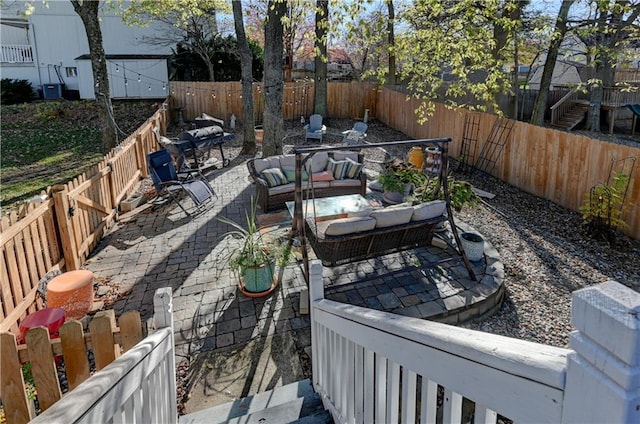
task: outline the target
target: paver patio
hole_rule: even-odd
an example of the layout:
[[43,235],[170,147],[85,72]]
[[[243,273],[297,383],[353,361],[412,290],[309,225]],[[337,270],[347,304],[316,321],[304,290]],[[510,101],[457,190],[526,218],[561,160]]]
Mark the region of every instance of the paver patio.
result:
[[[102,240],[85,267],[97,275],[117,282],[121,297],[113,306],[117,314],[132,309],[140,310],[143,319],[151,318],[153,293],[160,287],[171,287],[174,294],[175,339],[177,364],[187,358],[190,364],[187,379],[192,394],[186,409],[190,412],[309,377],[311,337],[309,315],[299,313],[300,294],[306,287],[300,266],[296,264],[286,267],[279,288],[270,297],[254,299],[242,296],[237,289],[236,279],[219,257],[219,241],[230,228],[216,219],[219,215],[242,223],[254,192],[245,163],[247,157],[237,157],[229,167],[213,171],[208,176],[218,196],[213,205],[197,216],[187,217],[176,204],[168,204],[154,210],[147,205],[122,218]],[[479,314],[478,308],[490,312],[497,304],[502,288],[502,266],[496,251],[490,247],[487,259],[473,265],[482,282],[471,282],[461,261],[445,262],[437,268],[418,269],[415,262],[430,263],[446,254],[441,248],[431,247],[403,252],[331,268],[325,268],[324,275],[327,298],[416,317],[439,317],[444,321],[453,322]],[[450,315],[448,311],[467,306],[461,315]],[[182,200],[186,206],[192,206],[190,201]]]

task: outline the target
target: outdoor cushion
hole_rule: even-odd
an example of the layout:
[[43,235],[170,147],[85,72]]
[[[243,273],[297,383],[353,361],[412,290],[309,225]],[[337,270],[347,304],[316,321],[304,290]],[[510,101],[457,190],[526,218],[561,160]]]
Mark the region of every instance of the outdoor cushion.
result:
[[361,184],[360,180],[352,179],[343,179],[339,180],[335,180],[331,181],[331,186],[334,187],[351,187],[360,186]]
[[255,171],[259,174],[266,169],[273,168],[280,168],[280,156],[273,156],[261,159],[256,159],[254,162]]
[[[283,172],[289,182],[295,182],[295,170],[283,169]],[[308,179],[308,175],[306,171],[307,170],[302,170],[302,181],[307,181]]]
[[372,230],[376,227],[376,220],[370,217],[349,217],[347,218],[343,218],[327,221],[328,225],[324,231],[325,235],[330,236],[336,236]]
[[291,154],[287,155],[284,155],[280,156],[280,166],[283,171],[290,170],[295,170],[295,155],[289,155]]
[[345,151],[335,151],[333,154],[333,158],[338,161],[340,161],[344,160],[348,158],[355,162],[359,161],[358,160],[358,154],[357,152]]
[[306,163],[307,169],[312,174],[314,174],[326,170],[328,159],[328,152],[318,152],[311,157]]
[[337,161],[329,157],[327,165],[327,171],[330,171],[332,173],[335,180],[340,180],[344,178],[346,174],[347,170],[347,166],[348,164],[346,160],[342,161]]
[[364,167],[364,163],[359,163],[347,157],[346,162],[347,164],[345,176],[344,178],[348,178],[353,179],[359,178],[361,172]]
[[273,187],[268,190],[269,195],[274,195],[292,192],[295,190],[295,184],[293,183],[289,183],[285,184]]
[[313,173],[311,178],[313,182],[332,181],[334,180],[333,174],[329,171],[320,171],[322,172]]
[[445,201],[441,200],[435,200],[423,203],[413,206],[414,211],[411,220],[416,221],[434,218],[441,215],[445,212],[446,206]]
[[261,171],[261,176],[266,180],[269,187],[273,187],[289,183],[288,182],[287,177],[283,173],[280,168],[269,168]]
[[376,219],[376,228],[381,228],[404,224],[409,222],[413,213],[413,207],[399,207],[395,208],[389,208],[377,209],[370,213],[370,216]]
[[348,217],[368,217],[374,209],[371,207],[370,207],[354,212],[350,212],[348,213]]

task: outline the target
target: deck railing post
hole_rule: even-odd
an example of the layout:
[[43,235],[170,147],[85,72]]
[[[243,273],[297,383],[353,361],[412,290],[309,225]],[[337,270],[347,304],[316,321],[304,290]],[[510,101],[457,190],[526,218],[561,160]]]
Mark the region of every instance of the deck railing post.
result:
[[572,313],[572,324],[578,329],[570,335],[570,346],[574,351],[567,356],[567,372],[563,410],[563,423],[640,422],[640,330],[640,293],[613,281],[609,281],[602,284],[577,291],[573,294]]
[[154,295],[154,320],[156,329],[165,328],[171,328],[171,335],[170,339],[171,345],[171,350],[167,359],[168,390],[171,422],[177,423],[178,421],[176,397],[177,393],[176,384],[175,349],[173,317],[173,310],[172,291],[170,287],[165,287],[157,289]]
[[309,269],[309,289],[311,330],[312,346],[312,377],[315,383],[317,381],[319,374],[319,365],[321,361],[319,350],[321,341],[318,340],[318,337],[316,325],[316,317],[315,302],[324,299],[324,287],[322,274],[323,268],[320,260],[314,260],[310,262]]

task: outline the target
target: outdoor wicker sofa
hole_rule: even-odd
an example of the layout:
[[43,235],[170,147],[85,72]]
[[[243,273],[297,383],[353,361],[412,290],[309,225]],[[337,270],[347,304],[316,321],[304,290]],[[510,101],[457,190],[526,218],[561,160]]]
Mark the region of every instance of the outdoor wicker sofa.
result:
[[[354,194],[366,195],[366,176],[363,170],[364,158],[362,154],[355,152],[348,152],[336,151],[331,153],[323,152],[317,153],[306,163],[305,170],[306,180],[302,181],[303,198],[316,198]],[[247,163],[249,173],[255,184],[257,201],[263,211],[267,211],[284,208],[286,202],[294,200],[295,190],[294,176],[295,168],[295,155],[281,155],[260,159],[250,159]],[[347,157],[351,163],[359,164],[359,171],[351,178],[346,175],[336,179],[329,169],[330,160],[341,162],[347,161]],[[266,173],[278,169],[286,175],[285,181],[279,181],[276,177],[276,186],[268,180]],[[308,181],[308,175],[313,177],[313,182]],[[327,177],[316,180],[316,176]]]
[[[444,202],[429,202],[434,204],[434,213],[430,214],[424,219],[413,219],[409,211],[409,220],[399,219],[404,222],[395,225],[389,220],[381,226],[382,220],[374,216],[380,209],[372,211],[371,216],[358,216],[318,222],[312,217],[305,219],[306,231],[306,236],[316,255],[325,266],[333,266],[337,265],[421,246],[430,245],[437,225],[446,219],[444,212],[445,207]],[[394,207],[384,208],[386,212],[393,213],[393,209],[400,210],[406,210],[412,208],[404,206]],[[337,231],[330,231],[331,226],[338,226]]]

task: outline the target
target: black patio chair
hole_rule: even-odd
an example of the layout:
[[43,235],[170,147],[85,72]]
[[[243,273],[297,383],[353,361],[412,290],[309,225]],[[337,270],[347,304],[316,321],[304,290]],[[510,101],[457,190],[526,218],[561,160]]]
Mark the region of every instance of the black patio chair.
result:
[[164,197],[168,197],[172,201],[176,202],[181,209],[189,216],[191,215],[180,202],[178,196],[180,191],[185,191],[195,204],[197,210],[201,210],[206,203],[212,198],[217,196],[213,188],[207,179],[197,170],[192,170],[178,174],[175,165],[169,152],[165,149],[147,154],[147,164],[149,172],[157,192],[155,200],[158,201]]

